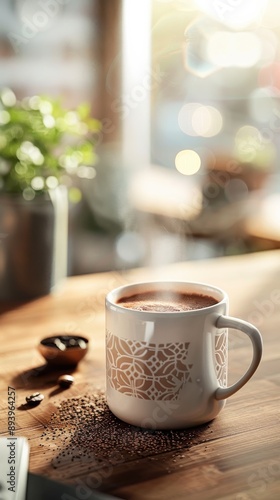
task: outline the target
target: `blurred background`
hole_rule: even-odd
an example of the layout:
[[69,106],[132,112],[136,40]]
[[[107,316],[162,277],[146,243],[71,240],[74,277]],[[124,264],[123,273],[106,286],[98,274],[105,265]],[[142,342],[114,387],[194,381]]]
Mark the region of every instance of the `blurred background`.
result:
[[0,22],[0,87],[10,87],[18,98],[35,95],[59,96],[65,106],[70,108],[86,101],[90,103],[92,116],[103,123],[97,146],[98,160],[93,178],[82,178],[75,180],[83,196],[79,202],[71,204],[69,212],[68,274],[72,275],[142,266],[156,266],[172,262],[259,251],[280,247],[280,182],[279,178],[280,88],[280,1],[274,0],[98,0],[2,0]]

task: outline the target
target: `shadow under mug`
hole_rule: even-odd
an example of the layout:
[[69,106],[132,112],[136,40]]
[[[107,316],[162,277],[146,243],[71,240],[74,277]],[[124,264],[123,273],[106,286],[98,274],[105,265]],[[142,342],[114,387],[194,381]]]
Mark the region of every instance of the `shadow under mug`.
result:
[[[155,429],[172,429],[190,427],[208,422],[216,417],[225,404],[225,400],[244,386],[252,376],[260,362],[262,354],[262,338],[258,329],[246,321],[228,316],[229,303],[227,294],[222,290],[209,284],[185,282],[149,282],[123,286],[111,291],[106,298],[106,394],[109,408],[118,418],[132,425]],[[213,297],[217,302],[213,305],[199,309],[175,312],[141,311],[124,307],[117,303],[119,299],[140,293],[157,290],[164,290],[172,292],[206,295]],[[228,328],[240,330],[250,338],[253,349],[253,356],[249,367],[240,379],[231,386],[227,386],[228,360]]]

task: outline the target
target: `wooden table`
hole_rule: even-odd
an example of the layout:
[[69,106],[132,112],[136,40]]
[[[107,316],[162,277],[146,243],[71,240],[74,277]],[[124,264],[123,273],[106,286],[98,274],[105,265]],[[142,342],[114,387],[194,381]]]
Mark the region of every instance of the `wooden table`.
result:
[[[1,338],[0,429],[2,435],[7,435],[7,387],[16,388],[16,436],[24,435],[29,439],[31,451],[29,470],[74,485],[95,484],[99,489],[125,499],[175,499],[212,500],[221,499],[244,500],[280,498],[280,348],[279,328],[280,320],[279,300],[280,280],[280,252],[276,250],[256,254],[176,264],[152,270],[139,269],[124,273],[108,273],[69,278],[55,294],[20,305],[1,306],[0,326]],[[260,366],[248,384],[228,400],[226,407],[214,421],[198,429],[181,431],[180,438],[175,432],[159,437],[153,432],[135,430],[135,439],[141,443],[141,432],[146,432],[143,448],[127,450],[127,443],[122,442],[126,432],[131,435],[131,427],[122,424],[122,437],[112,450],[112,456],[119,456],[114,460],[84,460],[84,454],[77,444],[77,427],[70,435],[67,422],[55,430],[49,424],[68,398],[76,397],[78,413],[81,399],[87,392],[89,396],[104,387],[105,375],[104,350],[104,297],[107,292],[120,284],[152,279],[198,280],[221,286],[229,292],[232,314],[255,322],[263,334],[264,356]],[[75,382],[72,388],[61,392],[57,385],[58,373],[39,368],[45,363],[36,348],[40,338],[59,332],[84,333],[90,340],[90,351],[74,372]],[[247,338],[240,333],[230,331],[230,383],[243,373],[251,358],[251,347]],[[65,436],[77,446],[77,458],[59,463],[58,455],[62,456]],[[25,397],[35,391],[41,391],[46,397],[37,408],[26,409]],[[99,432],[95,458],[106,448],[108,456],[108,442],[103,443],[103,433]],[[149,439],[163,444],[149,450]],[[106,413],[109,425],[116,426]],[[89,446],[94,445],[89,434]],[[58,438],[53,440],[55,432]]]

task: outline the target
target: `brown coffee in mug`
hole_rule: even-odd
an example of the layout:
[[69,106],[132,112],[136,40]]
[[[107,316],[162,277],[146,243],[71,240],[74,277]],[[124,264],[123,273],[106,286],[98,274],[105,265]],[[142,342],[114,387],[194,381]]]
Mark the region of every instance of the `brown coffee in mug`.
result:
[[213,297],[208,295],[193,293],[176,292],[165,290],[158,290],[156,291],[149,291],[138,293],[125,297],[120,298],[117,302],[117,304],[129,309],[141,311],[164,312],[182,312],[205,308],[218,303],[218,301]]

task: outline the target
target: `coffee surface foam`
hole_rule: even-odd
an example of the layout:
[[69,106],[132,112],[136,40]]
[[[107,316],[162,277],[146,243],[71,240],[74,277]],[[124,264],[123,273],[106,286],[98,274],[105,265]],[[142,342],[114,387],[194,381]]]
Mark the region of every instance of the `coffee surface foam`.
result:
[[202,294],[192,293],[175,292],[164,290],[158,291],[148,291],[131,295],[127,297],[120,298],[116,303],[126,308],[140,311],[163,312],[181,312],[200,309],[214,305],[218,302],[214,297]]

